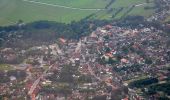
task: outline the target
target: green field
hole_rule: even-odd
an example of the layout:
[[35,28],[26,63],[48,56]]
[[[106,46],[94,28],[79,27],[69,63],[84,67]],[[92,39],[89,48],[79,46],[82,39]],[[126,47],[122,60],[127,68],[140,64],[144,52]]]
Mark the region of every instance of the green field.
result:
[[7,71],[15,69],[14,68],[7,64],[0,64],[0,71]]
[[[31,22],[41,20],[45,20],[61,22],[68,23],[74,20],[77,21],[88,16],[92,14],[95,15],[91,18],[102,19],[110,19],[113,14],[115,10],[108,12],[108,10],[104,9],[106,5],[111,1],[109,0],[0,0],[0,26],[12,24],[16,23],[18,20],[22,20],[27,23],[27,22]],[[109,8],[117,9],[121,7],[125,8],[119,13],[115,16],[116,19],[122,17],[126,12],[129,8],[130,6],[144,3],[147,1],[145,0],[114,0],[116,1],[112,4],[111,4]],[[147,4],[140,6],[136,7],[126,15],[138,15],[149,16],[152,14],[153,10],[145,10],[144,7],[147,6],[153,6],[152,2],[151,4]],[[103,10],[98,10],[101,9]]]

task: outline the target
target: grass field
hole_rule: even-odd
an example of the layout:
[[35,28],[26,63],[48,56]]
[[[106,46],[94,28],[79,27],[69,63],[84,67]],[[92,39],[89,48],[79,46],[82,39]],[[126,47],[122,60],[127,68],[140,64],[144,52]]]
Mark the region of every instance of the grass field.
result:
[[[110,1],[111,0],[0,0],[0,10],[1,8],[0,15],[0,26],[12,24],[16,23],[18,20],[22,20],[27,23],[27,22],[31,22],[39,20],[45,20],[61,22],[68,23],[74,20],[77,21],[89,15],[94,14],[93,18],[100,19],[110,19],[113,13],[114,13],[114,9],[112,12],[108,12],[107,10],[103,10],[105,7]],[[142,4],[146,2],[146,0],[115,0],[115,2],[109,7],[115,9],[122,7],[124,8],[121,12],[116,15],[115,18],[119,18],[124,15],[130,6],[135,5]],[[144,4],[144,5],[136,7],[130,12],[126,15],[138,15],[149,16],[152,14],[153,10],[145,10],[144,7],[147,6],[152,6],[152,4]]]
[[7,71],[15,69],[14,68],[7,64],[0,64],[0,71]]
[[165,21],[165,22],[169,22],[170,20],[170,16],[166,18]]
[[53,4],[57,4],[71,7],[82,8],[104,8],[106,4],[112,0],[33,0],[36,1],[43,2]]

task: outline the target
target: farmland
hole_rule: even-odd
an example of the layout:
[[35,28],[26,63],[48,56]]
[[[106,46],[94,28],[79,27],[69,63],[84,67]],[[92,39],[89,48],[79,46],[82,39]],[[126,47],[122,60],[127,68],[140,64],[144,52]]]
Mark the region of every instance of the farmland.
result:
[[[27,23],[27,22],[31,22],[39,20],[46,20],[59,22],[68,23],[72,21],[77,21],[82,19],[90,15],[94,15],[90,17],[92,18],[99,19],[109,19],[113,18],[118,19],[122,17],[122,16],[133,15],[141,15],[147,17],[151,15],[154,11],[153,9],[149,10],[144,9],[144,7],[149,6],[154,6],[154,4],[152,3],[146,3],[146,0],[116,0],[109,5],[109,6],[106,10],[105,8],[110,2],[112,0],[0,0],[0,10],[1,8],[0,15],[0,25],[7,25],[16,23],[18,20],[22,20]],[[135,7],[130,11],[128,13],[128,11],[132,5],[140,5]],[[121,8],[123,9],[118,13],[116,13],[117,11],[120,7]],[[114,17],[112,17],[115,12],[116,14]],[[109,9],[113,9],[110,12]]]

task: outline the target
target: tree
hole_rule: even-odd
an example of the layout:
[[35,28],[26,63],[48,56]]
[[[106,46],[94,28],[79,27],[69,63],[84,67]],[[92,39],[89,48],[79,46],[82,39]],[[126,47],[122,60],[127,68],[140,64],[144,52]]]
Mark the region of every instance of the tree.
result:
[[145,63],[150,65],[151,63],[152,65],[152,59],[150,58],[146,58],[145,61]]

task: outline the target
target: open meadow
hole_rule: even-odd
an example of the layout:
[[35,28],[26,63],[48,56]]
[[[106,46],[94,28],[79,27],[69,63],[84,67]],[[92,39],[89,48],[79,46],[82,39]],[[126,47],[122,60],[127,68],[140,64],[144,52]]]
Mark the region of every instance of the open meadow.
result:
[[[90,15],[94,15],[90,17],[92,18],[99,19],[109,19],[113,18],[118,19],[125,16],[130,15],[141,15],[147,17],[151,15],[154,11],[153,9],[148,10],[144,9],[144,7],[149,6],[154,6],[153,3],[146,3],[146,0],[114,0],[112,3],[111,0],[0,0],[0,26],[2,26],[16,23],[18,20],[22,20],[27,23],[27,22],[31,22],[41,20],[46,20],[60,22],[68,23],[72,21],[77,21],[82,19]],[[131,7],[134,5],[137,5],[132,9]]]

